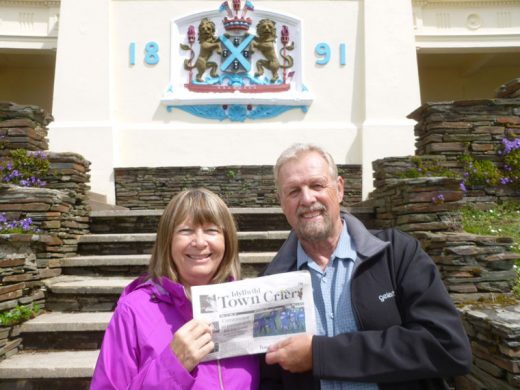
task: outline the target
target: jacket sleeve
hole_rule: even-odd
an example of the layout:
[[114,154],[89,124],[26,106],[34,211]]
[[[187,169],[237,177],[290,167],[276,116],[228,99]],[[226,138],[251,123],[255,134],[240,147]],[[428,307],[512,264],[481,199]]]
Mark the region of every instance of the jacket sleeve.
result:
[[261,377],[260,386],[260,390],[282,390],[283,388],[281,378],[281,368],[278,364],[274,365],[267,365],[265,362],[265,353],[260,356],[260,379]]
[[91,390],[126,389],[174,389],[178,390],[190,388],[194,382],[194,378],[179,362],[167,344],[163,351],[153,358],[147,360],[141,367],[139,363],[140,349],[140,342],[135,323],[135,318],[131,310],[124,305],[118,305],[104,335],[103,342],[90,387]]
[[313,376],[322,379],[334,379],[380,383],[409,381],[427,378],[448,377],[465,374],[469,371],[472,361],[471,350],[458,313],[441,279],[436,266],[428,255],[421,249],[418,241],[403,233],[395,230],[389,230],[385,239],[392,243],[386,248],[388,260],[395,273],[395,287],[402,324],[395,324],[380,330],[362,330],[333,337],[317,336],[313,337]]

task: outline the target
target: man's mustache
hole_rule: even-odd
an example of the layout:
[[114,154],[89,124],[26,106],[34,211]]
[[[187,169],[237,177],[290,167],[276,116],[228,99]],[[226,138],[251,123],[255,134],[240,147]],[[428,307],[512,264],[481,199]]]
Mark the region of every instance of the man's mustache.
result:
[[326,211],[326,207],[320,203],[318,203],[309,207],[299,207],[297,210],[297,215],[300,216],[301,216],[306,213],[312,212],[319,211],[319,212]]

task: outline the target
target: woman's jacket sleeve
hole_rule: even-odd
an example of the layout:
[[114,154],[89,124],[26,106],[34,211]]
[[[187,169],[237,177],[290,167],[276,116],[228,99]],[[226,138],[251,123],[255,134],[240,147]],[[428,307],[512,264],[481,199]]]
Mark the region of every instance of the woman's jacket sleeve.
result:
[[193,385],[194,379],[188,371],[183,367],[170,349],[169,342],[165,342],[165,347],[161,353],[142,362],[141,356],[147,353],[140,348],[148,344],[141,338],[145,337],[136,326],[136,318],[131,309],[124,304],[119,304],[106,330],[90,388],[91,390],[112,389],[122,390],[127,389],[186,389]]

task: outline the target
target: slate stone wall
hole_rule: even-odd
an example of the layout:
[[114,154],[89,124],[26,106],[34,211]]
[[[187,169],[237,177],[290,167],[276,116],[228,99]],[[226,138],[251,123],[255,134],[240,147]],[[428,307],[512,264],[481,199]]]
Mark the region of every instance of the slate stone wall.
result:
[[431,103],[426,103],[409,115],[409,118],[414,119],[419,123],[415,126],[416,144],[416,155],[443,155],[449,160],[456,160],[459,155],[467,151],[477,159],[486,159],[497,161],[498,157],[496,152],[501,145],[501,141],[508,133],[513,132],[520,134],[520,98],[514,99],[494,99],[462,101]]
[[485,305],[477,305],[465,307],[461,311],[463,320],[473,351],[474,363],[470,374],[459,378],[455,381],[457,390],[482,390],[486,389],[501,390],[511,390],[520,388],[520,305],[501,305],[489,303]]
[[460,180],[443,177],[426,177],[411,179],[402,179],[397,172],[410,168],[409,158],[379,160],[374,164],[376,188],[368,203],[374,207],[376,223],[379,227],[396,227],[411,234],[419,240],[423,249],[430,255],[436,264],[450,295],[459,308],[473,351],[474,363],[470,374],[455,380],[455,389],[460,390],[485,390],[489,389],[508,390],[520,387],[520,304],[511,295],[516,276],[513,266],[520,258],[520,254],[508,250],[513,242],[510,238],[469,234],[462,231],[460,209],[467,200],[459,185]]
[[[5,312],[19,306],[30,307],[34,304],[38,304],[41,309],[45,309],[45,298],[42,280],[60,274],[59,261],[39,257],[43,254],[58,253],[63,244],[62,240],[53,235],[31,234],[0,234],[0,312]],[[5,327],[0,326],[0,360],[15,354],[23,345],[20,336],[20,325]]]
[[[502,140],[508,136],[520,137],[520,97],[508,98],[518,94],[520,83],[517,79],[500,88],[498,95],[503,98],[479,100],[430,103],[426,103],[409,115],[409,118],[414,119],[419,123],[415,126],[416,144],[416,156],[431,158],[436,155],[442,159],[442,165],[463,175],[462,164],[457,160],[462,154],[467,153],[477,160],[492,160],[498,168],[502,168],[503,164],[498,153],[502,147]],[[491,187],[469,188],[465,200],[480,203],[489,203],[514,199],[520,197],[520,190],[511,186],[500,185]]]
[[[279,206],[276,195],[272,172],[272,166],[225,166],[208,168],[202,167],[114,168],[115,178],[116,204],[131,209],[163,209],[175,194],[187,188],[200,187],[205,187],[220,195],[229,207],[268,207]],[[357,165],[338,165],[338,173],[345,178],[345,195],[343,205],[352,205],[361,201],[361,167]]]
[[27,105],[19,105],[9,102],[0,102],[0,142],[3,146],[0,150],[0,156],[8,154],[10,150],[17,149],[24,149],[32,151],[40,151],[48,149],[47,132],[46,126],[53,120],[52,116],[39,107]]
[[500,87],[497,99],[474,101],[430,103],[424,105],[409,116],[419,122],[415,128],[417,154],[422,160],[459,173],[460,179],[451,179],[444,177],[424,177],[413,179],[403,179],[403,174],[415,166],[411,157],[387,158],[373,162],[375,189],[366,203],[375,207],[376,223],[382,227],[394,226],[416,237],[423,248],[433,259],[453,300],[457,303],[472,347],[474,360],[470,374],[455,380],[456,390],[483,390],[487,389],[506,390],[520,388],[520,303],[511,295],[516,275],[513,266],[520,258],[520,254],[509,251],[512,240],[506,237],[482,236],[462,232],[460,208],[469,201],[486,207],[505,200],[520,201],[520,194],[517,189],[506,186],[482,188],[470,188],[464,193],[459,186],[464,171],[457,158],[464,153],[469,153],[476,159],[485,159],[495,162],[499,168],[501,163],[497,152],[500,148],[502,139],[510,133],[520,137],[520,78]]
[[[61,274],[60,258],[74,256],[77,252],[78,237],[89,232],[89,209],[87,196],[89,177],[89,162],[79,155],[72,153],[56,153],[48,152],[47,125],[53,118],[37,106],[22,106],[6,102],[0,102],[0,159],[8,158],[10,151],[16,149],[23,149],[33,151],[44,151],[50,163],[48,176],[40,178],[48,183],[44,188],[23,187],[10,184],[0,184],[0,213],[5,214],[8,220],[32,219],[32,225],[40,231],[34,234],[0,234],[0,312],[5,312],[19,306],[31,307],[36,302],[41,308],[45,308],[44,280]],[[0,328],[0,360],[17,352],[23,345],[20,335],[20,325]]]

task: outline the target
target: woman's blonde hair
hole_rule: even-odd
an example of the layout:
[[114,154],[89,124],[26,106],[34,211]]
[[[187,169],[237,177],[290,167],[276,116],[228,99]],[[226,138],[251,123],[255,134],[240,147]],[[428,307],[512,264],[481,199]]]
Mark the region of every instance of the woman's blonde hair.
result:
[[153,280],[158,281],[163,276],[180,283],[180,276],[172,256],[172,241],[175,230],[178,225],[188,220],[198,227],[207,224],[215,224],[221,228],[224,236],[225,248],[223,258],[210,283],[219,283],[228,281],[230,277],[235,280],[240,279],[240,267],[238,253],[238,243],[236,227],[232,214],[222,199],[214,193],[204,188],[184,190],[173,197],[165,209],[159,222],[156,240],[152,252],[149,268],[149,275]]

